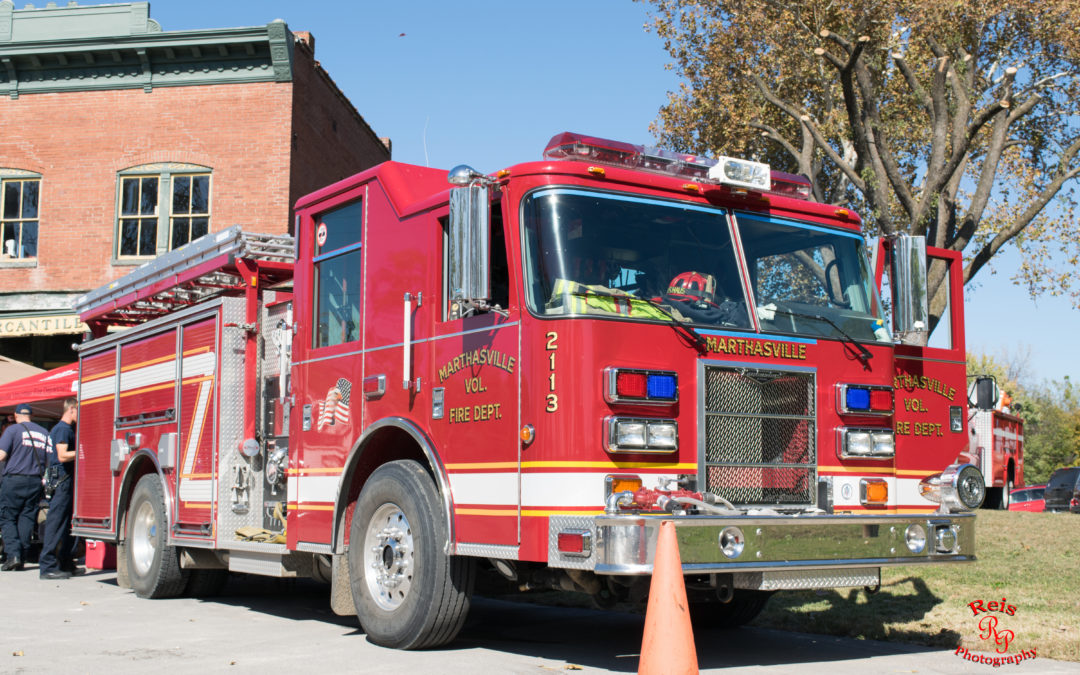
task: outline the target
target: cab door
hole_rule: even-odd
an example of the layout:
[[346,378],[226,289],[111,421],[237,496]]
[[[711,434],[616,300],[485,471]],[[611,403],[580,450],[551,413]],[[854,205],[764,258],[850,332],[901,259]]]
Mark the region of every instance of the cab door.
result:
[[292,340],[293,365],[291,390],[295,398],[291,421],[287,488],[288,504],[287,536],[290,547],[302,542],[328,545],[331,536],[333,511],[346,456],[361,432],[362,398],[359,394],[362,375],[360,354],[366,304],[362,286],[365,257],[365,239],[367,228],[367,185],[359,184],[338,193],[298,217],[298,262],[294,288],[302,290],[294,296],[296,332]]
[[[452,305],[445,283],[431,351],[433,371],[431,375],[433,403],[431,428],[445,463],[453,499],[456,539],[459,551],[471,544],[482,545],[517,546],[520,534],[520,456],[518,396],[520,377],[519,304],[513,289],[519,285],[512,282],[507,243],[512,237],[505,231],[500,201],[491,204],[489,262],[491,273],[491,309],[471,311]],[[447,262],[448,223],[442,218],[442,261]]]
[[[920,480],[944,469],[968,451],[969,435],[967,414],[966,359],[963,304],[962,255],[958,252],[931,247],[926,248],[929,276],[943,274],[942,291],[945,295],[945,308],[926,345],[898,344],[895,350],[894,375],[895,405],[894,424],[897,448],[895,465],[898,489],[897,507],[902,513],[932,510],[937,507],[920,496],[918,486]],[[879,256],[878,273],[882,272],[883,256]]]

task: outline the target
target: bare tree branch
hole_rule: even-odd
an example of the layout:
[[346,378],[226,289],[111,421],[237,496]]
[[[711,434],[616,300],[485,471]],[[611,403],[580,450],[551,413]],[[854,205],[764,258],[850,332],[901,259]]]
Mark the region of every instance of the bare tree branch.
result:
[[809,116],[800,112],[777,97],[760,77],[753,73],[749,76],[767,101],[793,118],[808,129],[813,136],[815,141],[820,149],[825,152],[860,190],[864,189],[865,184],[854,169],[839,156],[820,132]]

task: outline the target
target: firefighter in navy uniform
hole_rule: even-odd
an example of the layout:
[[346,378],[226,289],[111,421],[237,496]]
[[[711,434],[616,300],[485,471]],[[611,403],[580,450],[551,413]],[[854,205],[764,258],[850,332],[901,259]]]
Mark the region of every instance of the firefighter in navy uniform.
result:
[[0,569],[6,571],[23,570],[42,495],[42,476],[45,469],[51,445],[50,437],[44,428],[31,421],[32,408],[24,403],[15,407],[15,422],[0,435],[0,460],[6,460],[0,497],[0,528],[2,532],[7,560]]
[[75,538],[71,536],[74,472],[76,450],[74,425],[77,419],[78,405],[76,399],[64,400],[64,407],[61,419],[50,432],[54,452],[49,457],[49,470],[58,474],[45,523],[44,542],[39,564],[39,578],[50,580],[63,579],[83,572],[74,564]]

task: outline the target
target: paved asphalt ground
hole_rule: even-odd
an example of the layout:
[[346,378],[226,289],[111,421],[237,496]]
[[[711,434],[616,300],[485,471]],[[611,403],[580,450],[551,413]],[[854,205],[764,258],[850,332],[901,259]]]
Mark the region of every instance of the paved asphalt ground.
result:
[[[143,600],[116,585],[114,572],[95,572],[66,581],[41,581],[33,564],[23,572],[0,572],[0,673],[193,673],[197,672],[390,673],[548,673],[553,672],[636,673],[643,622],[641,615],[550,607],[477,598],[463,633],[450,648],[425,652],[397,652],[370,644],[353,617],[336,617],[328,607],[328,587],[311,582],[240,576],[231,579],[222,596],[214,599]],[[745,628],[733,631],[697,631],[695,636],[701,671],[719,673],[829,673],[835,675],[874,673],[1080,673],[1080,664],[1037,659],[997,669],[963,660],[952,652],[905,645]]]

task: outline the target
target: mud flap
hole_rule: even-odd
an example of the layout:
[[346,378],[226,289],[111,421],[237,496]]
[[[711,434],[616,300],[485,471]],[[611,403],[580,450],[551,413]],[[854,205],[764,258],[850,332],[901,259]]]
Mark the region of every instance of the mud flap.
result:
[[342,616],[353,616],[357,614],[352,595],[347,553],[333,555],[331,590],[331,608],[335,614]]
[[127,540],[120,540],[117,545],[116,560],[116,579],[118,587],[128,589],[132,588],[130,580],[128,565],[127,544]]

